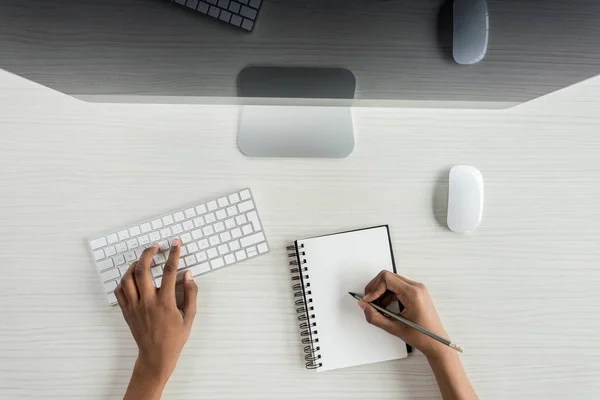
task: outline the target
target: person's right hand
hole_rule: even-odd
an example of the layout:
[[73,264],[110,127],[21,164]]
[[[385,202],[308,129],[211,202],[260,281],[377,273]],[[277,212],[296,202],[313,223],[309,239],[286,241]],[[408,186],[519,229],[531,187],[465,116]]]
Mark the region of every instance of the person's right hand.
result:
[[371,324],[383,329],[389,333],[400,338],[405,342],[418,349],[429,358],[436,358],[451,350],[446,346],[410,327],[398,321],[388,318],[367,303],[372,302],[383,307],[387,307],[394,301],[400,300],[404,308],[400,315],[409,320],[442,337],[448,337],[426,288],[422,283],[416,282],[388,271],[381,271],[365,288],[365,295],[359,305],[364,311],[366,319]]

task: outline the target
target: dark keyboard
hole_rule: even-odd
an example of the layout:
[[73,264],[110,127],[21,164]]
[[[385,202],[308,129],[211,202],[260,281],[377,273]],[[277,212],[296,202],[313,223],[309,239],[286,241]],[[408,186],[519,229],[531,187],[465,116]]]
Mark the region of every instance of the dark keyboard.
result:
[[170,0],[173,2],[206,15],[215,19],[245,30],[250,32],[253,29],[262,0]]

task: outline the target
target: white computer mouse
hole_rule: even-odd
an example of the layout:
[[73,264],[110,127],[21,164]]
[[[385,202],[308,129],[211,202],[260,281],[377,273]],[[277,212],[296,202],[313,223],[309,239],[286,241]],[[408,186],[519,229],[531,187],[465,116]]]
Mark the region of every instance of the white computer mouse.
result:
[[488,8],[485,0],[454,0],[453,9],[453,57],[458,64],[463,64],[467,65],[477,63],[485,57],[488,46],[490,25]]
[[473,166],[460,165],[452,168],[449,174],[448,209],[447,216],[447,224],[449,229],[458,233],[466,233],[474,231],[479,225],[482,219],[484,196],[484,184],[483,177],[480,171]]

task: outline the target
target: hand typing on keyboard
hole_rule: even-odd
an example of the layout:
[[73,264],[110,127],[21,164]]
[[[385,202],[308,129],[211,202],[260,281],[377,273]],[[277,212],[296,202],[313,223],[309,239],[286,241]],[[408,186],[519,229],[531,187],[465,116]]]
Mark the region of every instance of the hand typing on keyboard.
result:
[[132,376],[124,400],[143,399],[160,399],[164,387],[175,367],[181,351],[189,336],[196,311],[197,286],[192,278],[192,271],[186,271],[183,279],[184,289],[184,299],[181,309],[177,307],[175,291],[177,276],[177,269],[180,257],[181,241],[173,238],[168,258],[163,269],[162,284],[159,289],[155,288],[150,271],[153,258],[160,250],[159,245],[155,244],[145,249],[138,260],[131,265],[124,274],[114,292],[127,323],[138,346],[139,352]]

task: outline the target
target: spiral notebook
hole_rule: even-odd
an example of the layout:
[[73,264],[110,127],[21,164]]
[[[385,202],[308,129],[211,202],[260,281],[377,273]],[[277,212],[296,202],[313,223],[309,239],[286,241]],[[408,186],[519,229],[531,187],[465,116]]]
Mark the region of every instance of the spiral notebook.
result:
[[386,269],[395,272],[395,266],[388,225],[368,228],[295,241],[293,246],[288,247],[290,253],[296,303],[301,330],[301,335],[307,368],[323,371],[385,361],[407,357],[407,346],[399,339],[367,323],[363,312],[348,294],[349,291],[363,294],[365,285],[382,270]]

